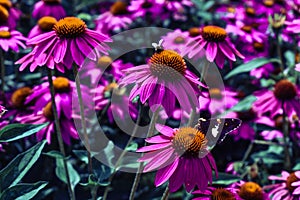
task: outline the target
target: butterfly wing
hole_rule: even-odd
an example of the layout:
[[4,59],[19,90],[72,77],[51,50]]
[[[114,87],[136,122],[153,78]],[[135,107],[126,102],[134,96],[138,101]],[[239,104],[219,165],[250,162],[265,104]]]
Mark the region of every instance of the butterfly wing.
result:
[[221,143],[225,138],[227,134],[235,130],[240,126],[242,122],[240,119],[232,118],[219,118],[205,119],[201,118],[198,120],[198,124],[194,127],[196,128],[206,135],[206,137],[208,141],[207,146],[211,147],[215,146],[217,143]]

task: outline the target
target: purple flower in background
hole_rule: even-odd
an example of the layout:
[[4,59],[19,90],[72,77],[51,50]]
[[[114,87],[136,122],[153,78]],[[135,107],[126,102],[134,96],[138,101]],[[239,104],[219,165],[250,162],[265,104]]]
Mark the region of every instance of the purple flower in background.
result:
[[90,79],[91,84],[96,85],[98,80],[99,81],[108,76],[108,78],[118,81],[121,77],[123,77],[125,73],[122,71],[133,67],[134,65],[130,63],[122,63],[124,62],[120,59],[116,60],[113,61],[111,57],[107,56],[101,56],[98,60],[97,62],[93,61],[90,60],[86,62],[80,70],[80,77],[83,78],[89,77]]
[[127,4],[124,2],[120,1],[116,1],[110,8],[110,10],[104,13],[100,14],[96,22],[97,25],[95,30],[103,33],[108,34],[112,31],[120,31],[121,29],[125,29],[132,23],[134,18],[133,18],[132,14],[128,11]]
[[300,198],[300,171],[297,171],[290,173],[283,171],[282,170],[281,177],[275,176],[269,176],[270,181],[271,180],[277,181],[279,182],[268,186],[264,186],[267,188],[272,190],[268,193],[270,198],[273,200],[282,200],[286,199],[295,200]]
[[296,63],[295,70],[299,72],[300,72],[300,63],[298,63],[297,65]]
[[[129,98],[125,94],[124,88],[122,89],[119,88],[117,83],[112,82],[114,83],[108,83],[106,86],[100,85],[95,89],[93,91],[95,94],[94,98],[95,104],[95,110],[101,111],[107,106],[109,106],[107,110],[107,114],[109,122],[113,123],[116,118],[121,119],[124,123],[126,118],[131,117],[132,119],[136,119],[138,111],[136,107],[133,103],[129,101]],[[127,110],[123,108],[128,106],[128,113],[127,114]],[[112,93],[114,93],[113,99],[111,99],[112,97]]]
[[236,55],[241,58],[244,59],[244,57],[240,52],[236,50],[235,46],[231,43],[229,37],[228,39],[227,33],[223,28],[216,26],[206,26],[201,29],[201,35],[198,36],[191,39],[188,45],[190,45],[186,48],[186,52],[190,58],[195,56],[203,51],[204,48],[206,56],[206,57],[208,61],[213,62],[215,61],[217,65],[221,68],[223,68],[225,60],[225,58],[227,58],[231,61],[236,61]]
[[[37,139],[40,140],[45,137],[50,144],[51,142],[51,135],[55,133],[54,124],[54,117],[52,109],[51,96],[48,81],[40,85],[36,86],[32,89],[32,93],[26,98],[25,104],[29,104],[34,103],[34,111],[30,114],[18,117],[17,120],[23,123],[39,124],[49,122],[48,126],[44,128],[37,133]],[[53,84],[55,92],[55,100],[57,108],[58,116],[62,132],[63,139],[66,144],[70,144],[71,138],[75,139],[79,139],[78,134],[74,125],[74,117],[72,110],[72,97],[73,93],[76,89],[75,82],[70,81],[66,78],[62,77],[58,77],[53,79]],[[87,90],[83,88],[83,99],[85,100],[90,98]]]
[[228,33],[232,33],[234,35],[240,36],[241,39],[249,43],[259,42],[260,43],[264,43],[267,38],[266,35],[258,30],[254,29],[256,28],[252,26],[254,25],[248,25],[241,21],[237,21],[234,25],[230,24],[227,24],[226,29],[226,30]]
[[173,1],[165,0],[157,0],[162,4],[164,4],[164,8],[169,12],[170,12],[171,16],[175,18],[173,19],[180,20],[186,20],[187,16],[186,18],[184,11],[185,13],[185,7],[193,7],[194,5],[192,1],[190,0],[171,0]]
[[26,39],[20,32],[13,30],[11,30],[7,27],[0,27],[0,48],[5,51],[7,52],[10,49],[16,52],[19,52],[19,47],[26,48],[25,44],[22,43],[25,41],[26,41]]
[[129,11],[132,12],[134,17],[144,17],[147,15],[148,15],[152,18],[158,18],[158,15],[162,20],[167,18],[167,16],[164,12],[163,7],[163,2],[162,4],[161,0],[132,0],[129,5],[128,8]]
[[237,100],[238,93],[230,90],[230,89],[221,90],[218,88],[210,88],[208,92],[203,92],[202,94],[204,95],[199,96],[199,102],[201,106],[201,109],[205,109],[209,110],[212,114],[223,113],[227,110],[231,108],[238,103],[238,98]]
[[47,16],[40,18],[36,26],[33,27],[30,31],[28,35],[29,40],[30,39],[34,37],[42,34],[48,32],[52,31],[54,26],[57,22],[57,20],[53,17]]
[[[35,37],[27,41],[27,45],[36,45],[30,55],[25,55],[26,59],[22,58],[15,63],[21,64],[21,69],[23,69],[32,63],[38,66],[43,66],[47,64],[47,67],[51,69],[56,68],[63,73],[66,68],[71,70],[73,63],[78,64],[76,65],[81,66],[86,58],[96,61],[100,55],[99,51],[107,55],[108,46],[103,42],[109,42],[112,40],[105,35],[92,30],[87,29],[86,25],[83,21],[78,18],[74,17],[67,17],[60,20],[54,25],[54,30]],[[31,58],[32,62],[28,62],[29,58]]]
[[217,200],[221,199],[232,200],[244,200],[238,196],[237,191],[236,189],[232,188],[225,188],[207,187],[207,189],[205,191],[197,190],[191,193],[193,194],[197,196],[191,200]]
[[140,100],[144,105],[147,100],[152,111],[154,111],[161,105],[165,108],[167,115],[171,116],[175,108],[176,98],[179,100],[180,105],[184,111],[189,112],[198,106],[197,97],[194,95],[200,93],[198,85],[204,86],[202,84],[194,74],[188,70],[184,59],[176,52],[172,50],[162,50],[154,53],[146,65],[142,65],[125,70],[124,70],[127,74],[120,82],[121,87],[134,83],[135,85],[131,91],[129,98],[131,100],[138,95],[140,95]]
[[215,170],[217,177],[217,168],[213,156],[208,152],[206,144],[207,144],[207,140],[204,134],[197,129],[189,127],[185,127],[178,129],[173,129],[167,126],[157,124],[156,129],[163,135],[158,135],[146,139],[146,142],[150,143],[151,145],[143,147],[137,150],[137,152],[147,152],[138,161],[147,163],[143,172],[148,172],[154,170],[158,170],[155,179],[155,186],[159,186],[169,180],[169,184],[170,192],[175,192],[184,184],[188,193],[196,186],[201,190],[205,190],[208,183],[212,183],[212,170]]
[[254,103],[253,107],[256,112],[260,115],[270,111],[271,117],[273,117],[279,114],[283,114],[283,112],[282,108],[283,106],[285,112],[290,118],[294,112],[295,112],[299,117],[300,113],[299,90],[298,89],[293,83],[287,80],[284,79],[277,82],[273,91],[269,90],[264,90],[256,92],[257,101]]
[[165,36],[162,37],[163,41],[163,46],[164,48],[168,48],[173,50],[177,52],[181,55],[183,55],[184,52],[187,44],[190,39],[189,34],[189,32],[184,32],[179,29],[174,30],[176,31],[170,32]]
[[265,193],[261,186],[254,182],[250,182],[240,181],[236,183],[234,183],[229,187],[236,189],[236,193],[237,193],[241,200],[270,200],[267,193]]
[[17,23],[21,15],[21,11],[14,7],[13,6],[12,2],[8,0],[1,0],[0,3],[0,26],[6,26],[13,30],[16,29]]
[[59,20],[65,17],[66,17],[66,13],[62,5],[61,4],[61,0],[41,0],[34,4],[34,8],[32,14],[33,18],[39,19],[46,16],[50,16],[54,17],[57,20]]

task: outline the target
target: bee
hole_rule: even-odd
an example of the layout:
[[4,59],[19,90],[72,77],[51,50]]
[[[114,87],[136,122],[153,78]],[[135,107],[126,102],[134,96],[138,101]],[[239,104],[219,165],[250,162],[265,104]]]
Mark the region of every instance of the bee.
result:
[[163,39],[162,39],[157,43],[159,44],[155,43],[152,43],[152,45],[155,49],[156,52],[162,51],[163,49],[162,45],[163,41]]

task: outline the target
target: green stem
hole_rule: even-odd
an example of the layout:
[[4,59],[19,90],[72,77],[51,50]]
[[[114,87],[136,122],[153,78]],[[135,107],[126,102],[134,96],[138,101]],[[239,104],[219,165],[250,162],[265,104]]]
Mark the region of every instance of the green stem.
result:
[[[141,162],[138,168],[138,170],[135,177],[134,181],[129,198],[129,200],[134,200],[134,196],[137,189],[138,185],[140,181],[141,175],[142,172],[144,167],[142,162]],[[157,120],[159,111],[159,107],[153,114],[151,120],[148,132],[146,138],[151,137],[153,135],[155,127],[155,124]],[[144,145],[145,147],[146,143],[146,141]]]
[[58,116],[55,98],[55,94],[52,77],[52,70],[50,69],[48,69],[48,80],[50,89],[52,106],[53,113],[54,119],[55,129],[57,134],[56,134],[59,146],[60,151],[62,154],[64,158],[63,160],[65,173],[66,174],[67,184],[68,186],[69,196],[71,200],[75,200],[75,193],[72,188],[71,185],[69,171],[67,165],[66,155],[65,151],[64,146],[60,124]]
[[106,200],[108,193],[109,193],[110,185],[115,175],[117,171],[117,169],[120,164],[120,163],[125,155],[126,155],[127,151],[126,150],[129,146],[133,140],[137,132],[139,125],[140,122],[142,117],[142,104],[140,104],[139,112],[137,118],[136,124],[132,133],[131,136],[127,142],[126,146],[125,147],[117,161],[114,168],[113,172],[109,178],[108,183],[110,184],[107,186],[106,187],[104,193],[102,197],[102,200]]
[[277,32],[276,35],[277,41],[276,39],[277,43],[276,45],[277,55],[281,62],[280,63],[280,68],[283,74],[284,68],[284,64],[282,63],[284,63],[282,55],[280,42],[279,31],[275,31]]
[[169,187],[168,184],[165,190],[161,199],[162,200],[167,200],[169,195]]
[[86,122],[85,118],[83,101],[81,89],[80,77],[78,75],[78,66],[74,64],[73,67],[74,77],[75,75],[76,88],[78,96],[79,103],[80,109],[81,124],[82,126],[84,136],[85,144],[87,148],[88,162],[88,171],[91,175],[93,172],[92,159],[91,157],[89,139],[86,126]]
[[284,147],[285,159],[284,166],[286,170],[290,170],[291,168],[291,159],[289,151],[289,123],[288,118],[285,111],[284,106],[284,101],[282,101],[283,118],[283,126],[284,142]]

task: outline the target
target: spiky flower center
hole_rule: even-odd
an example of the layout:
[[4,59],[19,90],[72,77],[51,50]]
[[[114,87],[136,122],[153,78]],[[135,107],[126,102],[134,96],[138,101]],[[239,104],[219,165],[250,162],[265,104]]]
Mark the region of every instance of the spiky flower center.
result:
[[195,37],[201,35],[201,29],[200,29],[197,27],[193,27],[188,30],[190,38],[191,37]]
[[57,77],[54,81],[53,79],[53,84],[55,92],[60,93],[69,92],[70,90],[70,83],[68,79],[63,77]]
[[42,31],[48,32],[52,30],[53,30],[54,25],[58,22],[57,21],[54,17],[46,16],[47,17],[43,17],[38,21],[38,25],[39,27]]
[[0,0],[0,5],[4,7],[8,10],[12,7],[12,5],[11,1],[7,0]]
[[172,50],[162,50],[162,51],[154,53],[152,57],[151,57],[149,61],[150,67],[152,74],[159,77],[168,78],[168,77],[173,78],[178,77],[178,75],[184,75],[187,67],[185,62],[183,58],[176,52]]
[[264,50],[264,44],[263,43],[255,42],[253,44],[254,49],[258,51],[259,52],[263,52]]
[[221,42],[225,40],[227,36],[227,32],[223,28],[216,26],[205,26],[202,30],[202,36],[206,41],[213,42]]
[[97,66],[100,68],[104,68],[108,66],[112,63],[112,58],[108,56],[103,56],[99,58],[97,62]]
[[223,97],[221,90],[217,88],[211,88],[213,89],[209,89],[209,93],[211,98],[214,99],[221,100]]
[[174,40],[174,43],[177,44],[184,44],[185,42],[185,38],[181,36],[177,36]]
[[255,16],[256,12],[254,8],[250,7],[247,7],[246,10],[246,14],[250,16]]
[[189,156],[198,156],[201,150],[202,150],[206,149],[207,139],[206,139],[204,134],[197,129],[190,127],[185,127],[178,129],[172,141],[173,144],[177,152],[178,153]]
[[227,7],[227,12],[231,13],[235,13],[236,9],[235,8],[230,6],[231,7]]
[[264,0],[263,3],[266,7],[272,7],[274,4],[275,3],[274,0]]
[[50,102],[43,108],[42,112],[43,110],[43,114],[47,119],[51,120],[55,119],[54,118],[52,107],[52,102]]
[[10,32],[8,31],[0,31],[0,38],[10,38],[11,36]]
[[282,101],[294,99],[297,95],[297,89],[295,85],[289,81],[287,80],[280,80],[275,86],[274,93],[275,97],[279,100],[283,100]]
[[127,6],[127,4],[126,3],[121,1],[118,1],[114,3],[110,8],[110,12],[114,15],[116,16],[117,15],[123,15],[128,13]]
[[211,198],[211,200],[234,200],[236,199],[234,195],[229,191],[223,188],[219,188],[215,189],[212,193]]
[[291,172],[286,181],[287,188],[291,194],[292,193],[293,193],[296,188],[297,187],[290,185],[293,183],[299,181],[299,179],[295,174],[295,172],[292,173]]
[[252,29],[252,27],[253,26],[247,25],[244,26],[240,29],[248,33],[251,33]]
[[74,38],[79,36],[85,33],[86,27],[86,26],[85,22],[78,18],[74,17],[67,17],[60,20],[54,25],[54,29],[56,33],[57,36],[61,38]]
[[261,187],[257,184],[253,182],[245,182],[241,187],[239,193],[238,193],[240,197],[246,200],[263,200],[263,192]]
[[4,7],[1,5],[0,6],[0,22],[6,22],[8,20],[9,14],[8,10]]
[[61,2],[61,0],[43,0],[44,3],[50,5],[54,5],[62,3]]
[[30,95],[32,91],[31,88],[28,87],[18,88],[12,95],[11,98],[12,105],[17,108],[22,108],[24,105],[24,103],[26,99],[26,97]]

